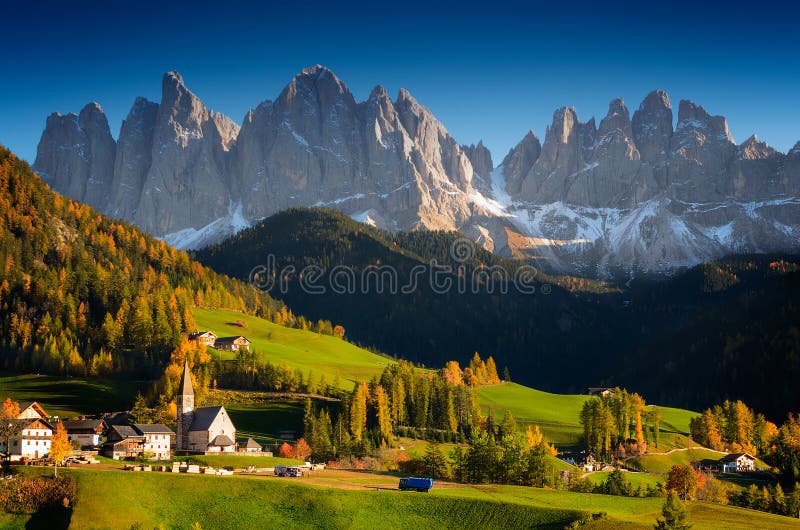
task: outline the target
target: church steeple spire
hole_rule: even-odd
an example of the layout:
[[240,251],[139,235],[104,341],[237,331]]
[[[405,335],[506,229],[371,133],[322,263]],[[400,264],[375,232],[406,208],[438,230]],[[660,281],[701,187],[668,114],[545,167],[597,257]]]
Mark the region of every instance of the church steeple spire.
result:
[[181,378],[179,391],[176,398],[177,412],[177,422],[176,451],[189,451],[189,433],[194,417],[194,395],[191,374],[187,358]]
[[191,372],[187,361],[185,362],[184,369],[182,375],[180,384],[179,393],[182,396],[194,396],[193,387],[191,377]]

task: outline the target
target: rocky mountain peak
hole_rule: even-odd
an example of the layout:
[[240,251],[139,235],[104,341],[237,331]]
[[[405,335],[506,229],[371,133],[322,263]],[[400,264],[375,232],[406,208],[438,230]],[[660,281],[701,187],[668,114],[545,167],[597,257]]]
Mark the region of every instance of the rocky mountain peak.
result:
[[487,182],[494,167],[490,151],[486,148],[481,139],[477,145],[472,144],[468,145],[462,145],[461,148],[469,159],[475,172]]
[[[355,107],[355,100],[348,88],[331,70],[320,65],[316,65],[300,71],[284,89],[275,102],[275,106],[280,109],[285,109],[289,111],[303,111],[309,113],[314,111],[310,110],[316,107],[326,109],[335,105],[338,100],[349,107]],[[295,108],[299,105],[303,108]]]
[[628,110],[621,98],[617,98],[610,102],[607,114],[600,123],[598,134],[601,140],[612,134],[626,138],[632,138],[632,134],[631,123]]
[[525,178],[532,169],[541,152],[541,143],[539,139],[531,129],[518,144],[510,150],[502,162],[503,174],[505,181],[505,189],[510,195],[515,196],[520,193],[522,183]]
[[730,143],[734,143],[733,139],[729,131],[726,119],[722,116],[713,116],[708,113],[705,108],[689,100],[681,100],[679,104],[678,121],[677,130],[685,129],[692,130],[701,130],[708,131],[716,136],[715,140]]
[[649,93],[642,102],[633,116],[632,123],[632,131],[634,141],[643,161],[648,162],[654,167],[657,175],[664,179],[666,174],[665,161],[668,153],[673,132],[673,114],[670,100],[666,92],[662,90],[656,90]]
[[554,112],[552,124],[548,127],[545,142],[546,145],[548,141],[566,144],[570,142],[573,135],[577,130],[579,123],[576,111],[574,107],[561,107]]
[[779,154],[776,150],[772,148],[765,142],[759,140],[756,134],[754,134],[738,146],[737,155],[740,159],[754,160],[770,158]]
[[371,91],[367,101],[387,100],[389,97],[387,90],[381,85],[376,85]]
[[671,111],[672,108],[670,99],[666,91],[662,90],[653,90],[645,97],[639,107],[639,110],[645,113],[659,113],[667,110]]

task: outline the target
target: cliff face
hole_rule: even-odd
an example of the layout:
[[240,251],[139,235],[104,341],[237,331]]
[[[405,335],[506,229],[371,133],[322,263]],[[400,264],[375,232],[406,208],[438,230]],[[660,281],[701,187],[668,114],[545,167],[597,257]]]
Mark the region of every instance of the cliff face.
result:
[[690,101],[680,101],[675,130],[671,101],[665,91],[650,92],[632,116],[622,99],[613,100],[598,126],[593,118],[581,123],[575,108],[557,109],[542,141],[530,131],[494,169],[491,154],[482,143],[461,147],[431,112],[402,89],[394,100],[378,85],[364,102],[357,102],[345,84],[328,69],[317,65],[299,73],[273,101],[267,100],[245,115],[241,128],[229,118],[206,108],[175,71],[164,75],[160,104],[137,97],[115,143],[99,105],[89,104],[77,115],[51,115],[43,132],[34,168],[57,190],[112,215],[129,220],[175,245],[192,249],[221,239],[257,220],[291,206],[328,206],[344,211],[359,220],[393,230],[428,229],[459,230],[497,253],[534,258],[545,268],[602,276],[621,271],[668,271],[733,252],[795,250],[800,244],[800,144],[784,156],[753,136],[737,147],[723,118]]

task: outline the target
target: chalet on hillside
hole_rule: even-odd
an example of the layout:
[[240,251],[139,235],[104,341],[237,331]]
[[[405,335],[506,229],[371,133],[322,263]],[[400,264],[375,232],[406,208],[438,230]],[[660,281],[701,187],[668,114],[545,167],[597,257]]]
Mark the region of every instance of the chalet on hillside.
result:
[[80,419],[78,420],[64,420],[63,424],[70,441],[78,440],[82,447],[95,447],[101,444],[102,436],[106,429],[106,423],[101,419]]
[[225,337],[217,338],[214,344],[215,349],[230,351],[249,350],[251,343],[245,336],[232,336],[230,337]]
[[755,466],[756,458],[747,453],[732,453],[722,458],[719,462],[722,472],[751,472],[756,470]]
[[590,472],[599,470],[600,465],[594,454],[586,450],[583,450],[579,452],[564,452],[558,455],[558,458],[570,464],[578,467],[585,471]]
[[213,332],[209,331],[197,331],[199,332],[190,333],[188,336],[188,340],[203,344],[210,347],[214,347],[217,337]]
[[588,395],[598,397],[612,397],[615,393],[615,389],[608,387],[589,387],[588,390]]

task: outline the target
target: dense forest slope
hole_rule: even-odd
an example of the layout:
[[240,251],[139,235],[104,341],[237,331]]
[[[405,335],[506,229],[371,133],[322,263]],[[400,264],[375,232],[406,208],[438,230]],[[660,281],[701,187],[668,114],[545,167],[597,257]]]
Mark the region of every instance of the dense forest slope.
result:
[[298,321],[280,302],[244,283],[221,275],[191,260],[186,253],[177,250],[126,223],[109,219],[89,207],[54,193],[33,173],[28,165],[0,145],[0,366],[6,369],[43,371],[47,373],[105,375],[119,373],[147,377],[160,375],[160,370],[183,333],[196,329],[191,309],[195,305],[232,308],[274,319],[276,314]]
[[[341,213],[323,209],[292,209],[274,216],[220,244],[198,252],[195,257],[214,269],[246,280],[254,268],[274,262],[273,270],[290,272],[280,284],[278,275],[264,283],[278,296],[311,318],[333,315],[346,327],[348,338],[434,367],[452,358],[466,361],[474,351],[494,356],[501,370],[507,366],[513,379],[533,387],[558,392],[584,392],[587,386],[622,385],[663,404],[700,409],[726,398],[743,400],[779,421],[800,401],[800,389],[792,383],[800,377],[800,347],[797,257],[743,256],[704,264],[665,280],[642,279],[617,289],[583,279],[535,274],[533,294],[522,293],[512,285],[506,294],[486,288],[460,293],[458,279],[466,277],[468,285],[476,271],[502,266],[512,279],[522,263],[499,258],[461,239],[458,234],[443,232],[387,233],[356,222]],[[365,271],[380,265],[396,269],[399,286],[410,285],[416,266],[424,270],[411,293],[380,294],[371,282],[366,290],[359,287]],[[343,295],[333,291],[331,271],[342,264],[353,270],[357,286]],[[326,287],[324,294],[308,292],[308,273],[300,273],[307,266],[320,267],[314,284]],[[452,287],[442,293],[428,279],[434,269],[451,278]]]

